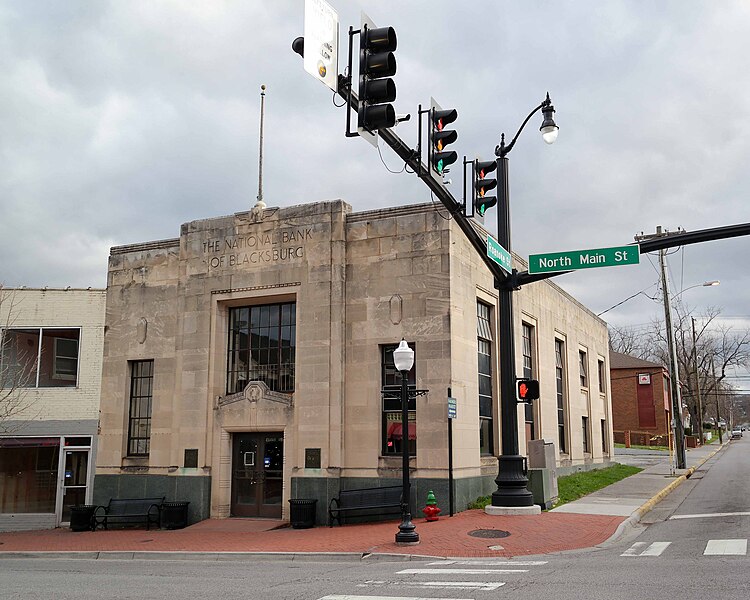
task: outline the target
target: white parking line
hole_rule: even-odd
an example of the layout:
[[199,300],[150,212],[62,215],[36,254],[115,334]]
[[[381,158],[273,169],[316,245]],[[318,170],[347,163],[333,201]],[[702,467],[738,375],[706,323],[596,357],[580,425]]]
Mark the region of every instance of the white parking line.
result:
[[734,512],[730,513],[712,513],[698,514],[676,515],[669,516],[669,520],[687,519],[704,518],[724,517],[739,516],[750,516],[750,512]]
[[709,540],[704,551],[703,555],[746,555],[747,551],[747,539],[728,539],[726,540]]

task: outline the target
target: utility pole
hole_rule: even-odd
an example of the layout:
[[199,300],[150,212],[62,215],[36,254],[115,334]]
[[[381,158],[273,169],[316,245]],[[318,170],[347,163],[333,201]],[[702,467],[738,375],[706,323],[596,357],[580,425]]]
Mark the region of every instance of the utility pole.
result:
[[698,368],[697,353],[697,340],[695,326],[695,318],[691,316],[694,362],[694,366],[696,378],[696,391],[698,411],[698,427],[700,443],[703,444],[704,441],[703,436],[703,414],[700,385],[700,377]]
[[[685,444],[682,417],[682,404],[680,390],[676,348],[669,291],[669,285],[666,264],[666,249],[660,248],[659,254],[664,306],[666,334],[668,346],[670,377],[672,381],[671,385],[672,407],[672,427],[675,444],[676,465],[678,469],[686,469],[686,463]],[[656,234],[640,235],[635,236],[636,241],[669,236],[670,232],[662,230],[661,226],[657,226]],[[678,235],[679,231],[670,235]]]
[[716,411],[716,416],[719,439],[720,444],[723,443],[720,422],[721,419],[720,414],[719,407],[718,386],[716,381],[714,356],[712,354],[712,361],[711,365],[712,369],[712,375],[714,382],[715,405]]

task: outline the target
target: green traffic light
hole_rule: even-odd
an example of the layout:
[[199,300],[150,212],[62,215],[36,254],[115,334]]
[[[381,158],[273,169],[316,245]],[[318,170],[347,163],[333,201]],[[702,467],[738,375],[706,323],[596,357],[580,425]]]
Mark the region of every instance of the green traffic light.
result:
[[486,209],[484,204],[482,204],[479,211],[481,216],[485,216],[484,215]]
[[440,159],[437,164],[437,170],[439,174],[442,174],[444,165],[443,166],[443,161],[444,160]]

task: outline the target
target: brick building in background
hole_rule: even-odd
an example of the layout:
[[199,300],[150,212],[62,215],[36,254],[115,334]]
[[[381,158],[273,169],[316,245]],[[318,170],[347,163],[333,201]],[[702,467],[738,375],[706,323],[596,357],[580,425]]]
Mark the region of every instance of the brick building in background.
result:
[[630,436],[630,443],[642,445],[668,445],[671,416],[671,390],[668,369],[660,364],[610,351],[610,370],[613,426],[614,439],[616,443],[625,443],[627,431]]

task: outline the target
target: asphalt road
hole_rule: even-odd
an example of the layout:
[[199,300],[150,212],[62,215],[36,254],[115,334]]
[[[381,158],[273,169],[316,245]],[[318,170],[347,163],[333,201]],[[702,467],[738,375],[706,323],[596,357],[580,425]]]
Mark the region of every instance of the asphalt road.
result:
[[108,600],[113,599],[193,599],[350,600],[385,598],[499,599],[506,598],[573,600],[650,600],[673,597],[683,600],[702,600],[707,597],[737,599],[750,597],[750,562],[747,546],[750,535],[750,436],[746,435],[713,458],[647,516],[646,521],[606,547],[547,556],[500,560],[418,561],[363,560],[339,561],[266,559],[243,562],[6,559],[0,562],[0,599]]

